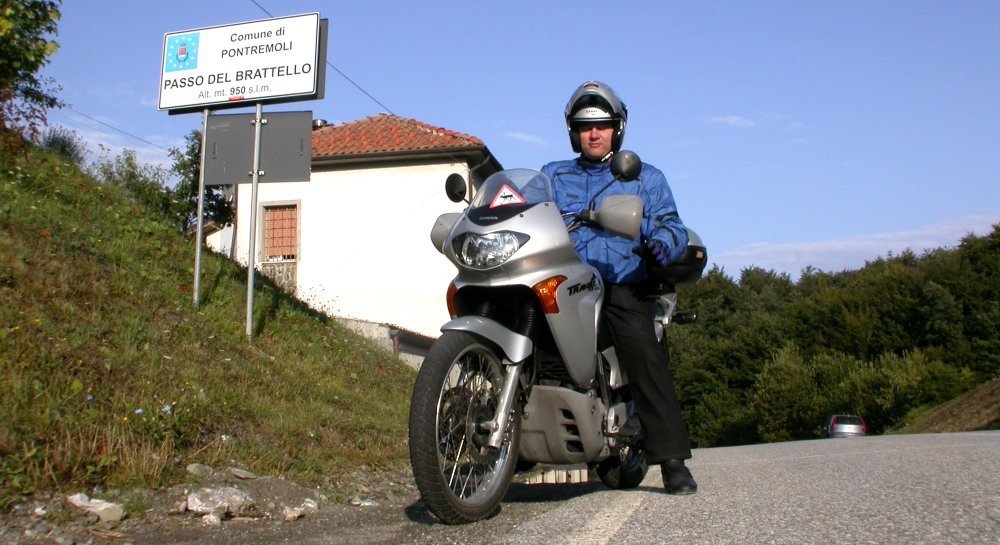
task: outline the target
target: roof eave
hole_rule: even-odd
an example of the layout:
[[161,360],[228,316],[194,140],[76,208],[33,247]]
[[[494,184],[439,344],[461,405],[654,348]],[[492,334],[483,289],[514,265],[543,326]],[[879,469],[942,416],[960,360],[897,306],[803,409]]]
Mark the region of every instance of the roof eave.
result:
[[502,170],[502,166],[486,146],[467,146],[465,147],[454,147],[411,150],[401,150],[377,152],[346,154],[314,155],[311,162],[315,166],[338,166],[390,162],[405,160],[426,160],[442,158],[469,164],[474,167],[481,163],[486,162],[491,166],[493,172]]

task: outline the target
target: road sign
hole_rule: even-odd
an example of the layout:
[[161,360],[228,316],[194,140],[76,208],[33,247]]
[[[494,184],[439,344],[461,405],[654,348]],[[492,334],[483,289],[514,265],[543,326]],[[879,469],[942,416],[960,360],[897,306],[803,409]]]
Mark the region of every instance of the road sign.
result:
[[[271,112],[266,115],[266,126],[263,130],[260,151],[260,183],[310,181],[311,165],[311,135],[312,111],[297,112]],[[255,114],[217,114],[208,116],[205,156],[205,185],[223,185],[251,183],[255,145]]]
[[306,100],[322,97],[325,56],[325,41],[318,12],[237,24],[182,31],[165,34],[161,70],[158,108],[172,113],[232,107],[246,107],[261,103]]

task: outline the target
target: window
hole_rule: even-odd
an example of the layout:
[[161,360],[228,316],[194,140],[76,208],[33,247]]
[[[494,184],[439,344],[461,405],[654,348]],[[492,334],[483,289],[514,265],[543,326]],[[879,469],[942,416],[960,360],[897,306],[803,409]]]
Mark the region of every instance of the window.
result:
[[264,208],[264,261],[269,262],[293,260],[297,259],[297,230],[298,222],[296,205],[285,205],[281,206],[269,206]]

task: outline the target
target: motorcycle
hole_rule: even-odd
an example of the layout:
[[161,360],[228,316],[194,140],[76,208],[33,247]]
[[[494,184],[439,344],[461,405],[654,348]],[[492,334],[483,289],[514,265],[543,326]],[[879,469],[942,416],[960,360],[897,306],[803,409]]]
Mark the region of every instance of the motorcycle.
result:
[[[456,266],[459,272],[448,288],[447,301],[452,320],[444,324],[421,365],[413,388],[409,420],[409,447],[414,479],[427,508],[444,523],[457,524],[477,521],[496,512],[517,470],[539,464],[588,464],[608,488],[623,489],[638,487],[647,473],[641,430],[629,392],[628,381],[601,320],[604,286],[598,271],[580,259],[568,234],[582,225],[594,225],[618,236],[638,240],[643,206],[636,195],[609,195],[579,214],[562,214],[555,203],[551,181],[543,173],[525,168],[496,172],[485,180],[464,212],[441,214],[430,232],[433,246]],[[665,325],[691,322],[696,316],[676,313],[676,287],[697,282],[708,258],[700,238],[689,229],[689,245],[679,262],[650,271],[656,289],[654,330],[665,344]],[[624,150],[613,156],[611,170],[620,181],[635,181],[642,166],[636,154]],[[450,175],[445,190],[454,202],[465,201],[466,182],[459,174]]]

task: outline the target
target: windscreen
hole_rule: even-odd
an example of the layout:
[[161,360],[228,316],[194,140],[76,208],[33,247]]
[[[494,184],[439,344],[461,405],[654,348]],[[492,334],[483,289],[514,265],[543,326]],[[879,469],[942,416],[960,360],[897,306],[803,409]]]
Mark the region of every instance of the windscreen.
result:
[[471,208],[494,208],[513,205],[530,205],[554,200],[552,187],[549,178],[540,172],[529,169],[510,169],[495,173],[487,178],[479,189],[471,204]]

